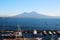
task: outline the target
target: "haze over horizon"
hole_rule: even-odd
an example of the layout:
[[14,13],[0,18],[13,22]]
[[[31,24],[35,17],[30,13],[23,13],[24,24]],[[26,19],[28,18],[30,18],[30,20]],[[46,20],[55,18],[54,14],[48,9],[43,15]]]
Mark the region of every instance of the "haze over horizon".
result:
[[40,14],[51,16],[60,16],[60,0],[0,0],[0,17],[12,16],[20,14],[24,12],[29,12],[34,11]]

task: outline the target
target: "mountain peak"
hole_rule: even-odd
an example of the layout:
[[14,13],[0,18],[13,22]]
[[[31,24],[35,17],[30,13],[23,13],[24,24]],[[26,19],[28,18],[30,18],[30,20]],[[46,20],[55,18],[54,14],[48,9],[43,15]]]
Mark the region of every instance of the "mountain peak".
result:
[[13,17],[25,18],[43,18],[48,17],[48,16],[41,14],[38,13],[34,11],[33,11],[29,13],[25,12],[21,14],[15,16]]
[[33,11],[29,13],[36,13],[37,15],[37,12]]

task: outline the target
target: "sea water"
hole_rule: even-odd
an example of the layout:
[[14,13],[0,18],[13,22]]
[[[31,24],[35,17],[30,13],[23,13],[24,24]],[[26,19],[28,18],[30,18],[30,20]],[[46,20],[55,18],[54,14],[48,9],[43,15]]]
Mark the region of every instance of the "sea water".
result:
[[[0,18],[0,30],[17,30],[18,29],[17,25],[19,25],[21,30],[35,30],[33,29],[40,30],[60,30],[60,19],[58,18],[59,19],[51,18]],[[28,33],[28,34],[23,33],[23,37],[33,38],[33,34],[32,33]],[[47,37],[44,39],[49,40],[50,40],[50,39],[52,35],[47,34],[45,37]],[[58,35],[53,35],[53,38],[56,38],[53,40],[57,40]],[[38,37],[42,37],[38,35],[41,35],[39,33],[35,36]],[[45,35],[41,36],[44,37],[44,36]]]

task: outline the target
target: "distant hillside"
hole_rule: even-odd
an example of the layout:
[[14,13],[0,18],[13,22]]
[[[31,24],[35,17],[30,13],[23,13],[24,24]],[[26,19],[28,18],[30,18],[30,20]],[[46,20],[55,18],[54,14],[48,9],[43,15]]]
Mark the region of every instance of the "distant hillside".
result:
[[36,12],[31,12],[29,13],[25,12],[23,13],[12,17],[23,18],[47,18],[50,17],[42,14],[40,14]]
[[49,16],[38,13],[33,11],[33,12],[28,13],[26,12],[13,16],[4,17],[0,17],[0,18],[4,18],[2,19],[7,18],[56,18],[60,19],[60,16]]

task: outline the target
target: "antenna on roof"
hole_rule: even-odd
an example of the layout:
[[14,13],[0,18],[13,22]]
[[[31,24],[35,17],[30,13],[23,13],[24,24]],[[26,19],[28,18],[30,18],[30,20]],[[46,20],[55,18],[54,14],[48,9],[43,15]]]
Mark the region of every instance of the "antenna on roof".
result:
[[21,31],[21,29],[20,25],[17,25],[18,31]]
[[15,36],[16,36],[16,39],[20,39],[18,38],[22,37],[22,32],[20,26],[21,25],[17,25],[17,29],[18,29]]

